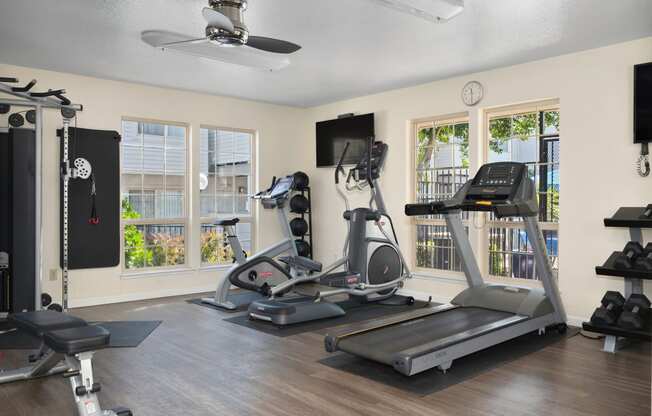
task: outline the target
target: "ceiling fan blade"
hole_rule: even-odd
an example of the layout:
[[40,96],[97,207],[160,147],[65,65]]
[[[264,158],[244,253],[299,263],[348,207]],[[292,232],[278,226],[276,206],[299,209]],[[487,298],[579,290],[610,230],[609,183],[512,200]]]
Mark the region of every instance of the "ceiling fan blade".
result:
[[205,7],[202,11],[203,17],[207,22],[209,26],[211,26],[226,30],[230,32],[234,32],[235,30],[233,23],[228,17],[221,13],[209,7]]
[[208,60],[215,61],[271,71],[281,70],[290,64],[289,58],[283,55],[270,54],[256,49],[245,46],[233,47],[224,47],[205,39],[203,42],[193,42],[190,40],[183,42],[173,42],[156,46],[163,50],[170,51],[193,56]]
[[246,45],[250,47],[269,52],[280,54],[290,54],[296,52],[302,47],[293,43],[281,40],[266,37],[256,36],[249,36]]
[[146,31],[141,33],[141,40],[153,47],[168,47],[174,45],[190,43],[196,43],[207,42],[208,38],[193,38],[189,36],[173,32],[154,30]]

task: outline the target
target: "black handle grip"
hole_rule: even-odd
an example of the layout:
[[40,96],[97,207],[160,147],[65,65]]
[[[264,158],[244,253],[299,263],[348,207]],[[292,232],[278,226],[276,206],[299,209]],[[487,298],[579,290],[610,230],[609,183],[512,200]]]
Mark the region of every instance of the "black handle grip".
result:
[[349,142],[346,142],[344,149],[337,164],[335,172],[335,183],[339,185],[339,177],[340,173],[344,174],[343,164],[344,160],[349,148],[350,144]]
[[405,206],[405,214],[408,216],[432,215],[435,214],[440,213],[446,210],[446,204],[441,201],[436,201],[434,202],[407,204]]
[[16,78],[8,77],[0,77],[0,82],[5,83],[16,83],[20,81]]
[[55,96],[60,95],[65,93],[65,90],[61,89],[59,90],[49,90],[45,92],[34,92],[30,93],[30,96],[39,98]]
[[30,82],[23,87],[14,87],[13,86],[12,91],[17,92],[26,92],[28,91],[36,85],[37,81],[34,79],[33,78]]
[[373,190],[374,186],[372,178],[372,169],[373,151],[375,139],[374,137],[369,137],[368,142],[367,160],[366,173],[366,177],[367,181]]

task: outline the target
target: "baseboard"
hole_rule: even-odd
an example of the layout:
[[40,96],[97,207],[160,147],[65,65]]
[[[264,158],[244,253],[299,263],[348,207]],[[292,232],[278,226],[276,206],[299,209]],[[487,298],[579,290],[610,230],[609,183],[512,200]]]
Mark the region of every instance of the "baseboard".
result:
[[[397,293],[407,296],[411,296],[418,300],[427,301],[431,297],[433,302],[440,303],[447,303],[451,301],[451,298],[443,296],[433,295],[425,292],[406,289],[402,289]],[[567,316],[567,325],[572,326],[581,327],[583,322],[590,320],[586,317],[571,316]]]
[[213,283],[211,286],[207,286],[190,288],[183,288],[169,289],[149,292],[131,293],[113,296],[72,299],[69,302],[69,308],[77,308],[102,305],[137,301],[175,296],[178,296],[211,292],[215,291],[215,286]]

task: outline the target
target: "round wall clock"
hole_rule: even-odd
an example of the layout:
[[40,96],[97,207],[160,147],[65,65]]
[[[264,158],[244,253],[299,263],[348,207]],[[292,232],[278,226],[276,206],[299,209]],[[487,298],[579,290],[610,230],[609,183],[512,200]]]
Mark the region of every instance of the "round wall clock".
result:
[[477,81],[470,81],[463,87],[461,97],[462,95],[462,101],[468,106],[473,106],[477,104],[482,100],[484,91],[481,83]]

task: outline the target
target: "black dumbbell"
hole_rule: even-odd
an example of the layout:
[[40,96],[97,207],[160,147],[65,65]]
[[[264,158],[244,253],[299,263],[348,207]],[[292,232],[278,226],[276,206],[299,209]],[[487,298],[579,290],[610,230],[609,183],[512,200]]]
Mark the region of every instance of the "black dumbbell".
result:
[[652,243],[648,243],[645,248],[643,254],[638,257],[635,262],[634,268],[647,271],[652,271]]
[[644,294],[631,294],[623,308],[623,311],[618,320],[618,326],[627,329],[640,330],[646,326],[649,318],[650,305],[650,301]]
[[622,294],[616,291],[607,291],[601,301],[602,306],[595,310],[590,320],[592,324],[601,326],[608,325],[615,325],[623,309],[625,303],[625,299]]
[[631,241],[625,245],[622,253],[618,256],[614,262],[614,267],[617,269],[632,269],[634,266],[637,257],[643,254],[644,250],[641,244],[637,242]]

